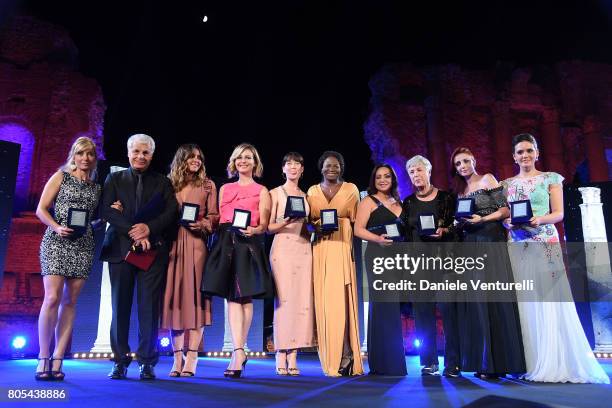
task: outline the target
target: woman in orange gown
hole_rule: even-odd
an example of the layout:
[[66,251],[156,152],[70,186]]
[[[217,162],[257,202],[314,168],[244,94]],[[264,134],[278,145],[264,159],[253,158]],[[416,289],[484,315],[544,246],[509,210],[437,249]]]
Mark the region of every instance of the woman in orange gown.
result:
[[[323,370],[326,375],[335,377],[343,375],[363,375],[363,366],[360,350],[356,272],[353,251],[353,232],[352,225],[355,219],[360,193],[354,184],[342,181],[342,176],[344,169],[344,160],[340,152],[326,151],[319,159],[318,166],[323,178],[321,183],[310,187],[307,194],[311,220],[319,232],[313,246],[313,277],[316,326],[319,350],[319,356]],[[328,233],[320,233],[320,214],[323,209],[336,209],[338,218],[338,230]]]

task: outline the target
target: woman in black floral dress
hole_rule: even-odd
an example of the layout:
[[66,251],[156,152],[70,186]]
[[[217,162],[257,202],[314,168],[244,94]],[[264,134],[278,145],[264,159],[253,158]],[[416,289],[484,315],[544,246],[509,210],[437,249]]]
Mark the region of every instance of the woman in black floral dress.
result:
[[[40,220],[48,226],[41,243],[40,258],[45,294],[39,317],[38,326],[40,349],[35,379],[40,380],[62,380],[65,374],[61,371],[64,353],[71,334],[74,320],[76,300],[92,267],[94,247],[93,233],[89,222],[92,213],[96,209],[102,188],[91,180],[95,171],[97,161],[96,146],[90,138],[80,136],[72,145],[66,164],[51,177],[44,188],[36,213]],[[85,221],[85,231],[81,234],[68,227],[68,214],[70,208],[86,210],[89,215]],[[51,359],[49,348],[55,332],[55,348]],[[53,217],[49,211],[50,207],[54,208]]]

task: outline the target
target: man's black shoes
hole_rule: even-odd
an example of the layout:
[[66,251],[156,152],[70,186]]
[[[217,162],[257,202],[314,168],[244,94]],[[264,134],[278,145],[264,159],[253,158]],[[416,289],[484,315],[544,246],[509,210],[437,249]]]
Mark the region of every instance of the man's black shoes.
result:
[[107,376],[111,379],[125,379],[127,374],[127,365],[122,363],[115,363],[112,370],[111,371]]
[[154,366],[151,364],[141,364],[140,367],[140,379],[143,380],[153,380],[156,378],[154,370]]

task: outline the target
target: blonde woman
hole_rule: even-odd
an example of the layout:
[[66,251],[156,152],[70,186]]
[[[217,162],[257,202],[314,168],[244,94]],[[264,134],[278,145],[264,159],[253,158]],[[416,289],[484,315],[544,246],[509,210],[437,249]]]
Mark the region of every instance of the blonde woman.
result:
[[[203,298],[199,290],[208,253],[206,242],[208,235],[214,232],[218,224],[219,218],[217,206],[217,191],[214,182],[207,177],[204,164],[204,158],[201,148],[195,144],[186,144],[179,147],[174,157],[169,175],[180,209],[185,203],[199,205],[196,221],[180,228],[170,253],[163,305],[162,327],[170,330],[174,352],[174,363],[169,376],[174,377],[188,377],[195,376],[199,346],[202,338],[204,325],[211,325],[211,303],[209,298]],[[185,331],[188,331],[188,343],[185,344]],[[186,349],[186,357],[183,365],[183,349]]]
[[[75,314],[76,301],[90,272],[93,263],[94,239],[89,220],[98,203],[102,188],[93,181],[97,162],[96,146],[89,137],[79,137],[72,145],[66,162],[46,183],[36,211],[38,218],[48,226],[41,241],[40,260],[45,294],[38,321],[38,329],[40,349],[35,377],[38,380],[63,380],[65,375],[62,371],[63,356],[71,336]],[[68,219],[70,208],[87,211],[84,230],[80,232],[68,227]],[[50,352],[50,345],[55,333],[55,346],[52,356]],[[54,207],[53,215],[48,211]]]
[[[262,236],[267,230],[271,206],[270,195],[266,187],[256,182],[253,177],[260,177],[263,172],[263,166],[259,155],[254,146],[244,143],[236,147],[230,157],[227,169],[229,178],[238,177],[236,182],[226,184],[221,187],[219,194],[220,221],[218,242],[212,250],[206,265],[206,271],[202,283],[203,294],[224,297],[228,303],[228,316],[234,351],[228,367],[223,375],[232,378],[240,378],[247,363],[247,358],[244,348],[253,315],[253,298],[273,297],[273,289],[270,269]],[[250,211],[250,224],[244,229],[235,230],[232,226],[234,210],[243,210]]]

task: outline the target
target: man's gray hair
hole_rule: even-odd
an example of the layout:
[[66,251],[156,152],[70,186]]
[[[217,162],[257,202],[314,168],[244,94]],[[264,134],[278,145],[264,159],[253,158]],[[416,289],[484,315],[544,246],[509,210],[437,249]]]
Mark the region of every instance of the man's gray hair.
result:
[[421,165],[425,167],[427,171],[431,173],[432,167],[431,162],[426,158],[420,155],[416,155],[409,159],[406,163],[406,171],[408,172],[410,167]]
[[128,152],[132,148],[134,144],[139,143],[143,143],[148,144],[152,154],[155,150],[155,142],[153,138],[145,134],[135,134],[131,136],[130,137],[127,142],[127,146]]

